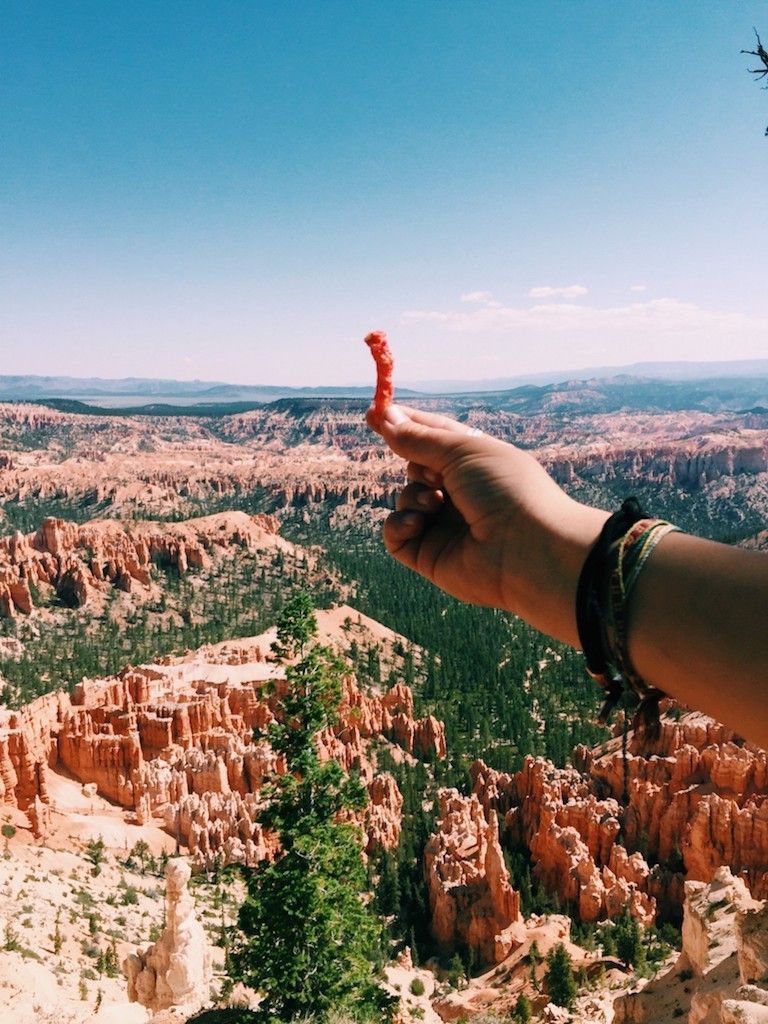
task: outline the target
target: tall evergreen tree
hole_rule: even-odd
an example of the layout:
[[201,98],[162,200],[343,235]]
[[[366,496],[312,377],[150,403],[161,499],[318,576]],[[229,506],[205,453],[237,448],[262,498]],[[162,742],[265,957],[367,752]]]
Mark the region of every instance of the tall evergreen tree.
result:
[[548,969],[545,977],[547,990],[552,1002],[567,1009],[572,1009],[577,992],[577,987],[570,955],[563,944],[559,943],[547,954],[547,961]]
[[614,932],[617,956],[628,966],[633,966],[636,970],[645,966],[646,960],[645,949],[643,943],[643,931],[637,920],[630,913],[626,907],[622,914],[616,920]]
[[343,1010],[356,1020],[380,1020],[388,1018],[388,999],[376,981],[373,965],[380,957],[381,925],[360,898],[367,885],[359,834],[355,826],[337,821],[340,813],[363,809],[366,794],[358,779],[346,775],[335,761],[320,763],[315,738],[318,731],[334,723],[341,696],[341,680],[345,667],[332,653],[315,641],[317,625],[308,595],[300,593],[287,602],[279,620],[273,656],[284,668],[284,678],[273,686],[277,716],[264,735],[286,762],[287,773],[273,775],[264,791],[269,802],[261,817],[262,823],[278,832],[283,851],[274,863],[260,865],[248,875],[248,893],[238,915],[239,934],[231,954],[231,974],[264,995],[257,1019],[276,1024],[306,1013],[323,1022],[331,1012]]

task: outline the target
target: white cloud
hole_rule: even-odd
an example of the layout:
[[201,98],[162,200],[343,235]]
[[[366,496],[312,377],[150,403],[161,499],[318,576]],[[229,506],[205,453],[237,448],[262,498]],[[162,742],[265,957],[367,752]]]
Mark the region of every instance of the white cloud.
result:
[[493,297],[491,292],[487,291],[472,291],[461,295],[460,298],[462,302],[473,303],[490,303]]
[[637,284],[630,286],[630,292],[641,293],[647,291],[647,286],[641,284]]
[[529,297],[534,299],[551,298],[574,298],[585,295],[589,292],[584,286],[578,285],[571,285],[562,287],[544,286],[539,286],[532,288],[529,292]]
[[601,307],[560,302],[519,307],[500,305],[458,311],[412,310],[402,314],[404,324],[433,324],[451,332],[503,337],[504,344],[519,342],[526,350],[532,342],[539,346],[550,341],[559,349],[574,353],[587,344],[608,346],[609,351],[638,352],[634,358],[698,358],[706,351],[743,351],[739,358],[757,358],[765,351],[765,338],[768,334],[768,318],[707,309],[672,298],[660,298],[611,307]]

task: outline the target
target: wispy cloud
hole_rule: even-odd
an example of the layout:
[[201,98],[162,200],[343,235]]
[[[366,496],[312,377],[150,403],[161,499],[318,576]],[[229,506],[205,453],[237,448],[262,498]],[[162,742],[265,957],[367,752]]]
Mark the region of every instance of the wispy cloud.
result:
[[528,294],[530,298],[538,299],[549,298],[575,298],[588,294],[588,289],[581,285],[575,284],[574,285],[557,287],[553,286],[538,286],[531,289]]
[[472,291],[463,294],[459,297],[461,301],[467,303],[489,303],[493,298],[491,291]]
[[647,286],[642,284],[637,284],[630,286],[629,291],[637,293],[641,293],[647,291]]
[[451,331],[471,333],[515,333],[578,334],[593,332],[618,337],[625,333],[647,338],[663,336],[671,338],[684,335],[720,336],[724,339],[738,337],[765,337],[768,332],[768,319],[751,317],[744,314],[707,309],[669,297],[608,307],[560,302],[535,304],[527,307],[506,306],[502,304],[478,306],[470,310],[441,311],[437,310],[411,310],[403,313],[404,323],[427,323],[438,324]]

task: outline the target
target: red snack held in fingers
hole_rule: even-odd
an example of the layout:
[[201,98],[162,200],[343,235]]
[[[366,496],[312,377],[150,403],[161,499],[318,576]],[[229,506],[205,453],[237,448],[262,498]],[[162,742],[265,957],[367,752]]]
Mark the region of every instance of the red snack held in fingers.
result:
[[370,333],[364,338],[365,342],[369,347],[377,367],[377,379],[373,405],[374,412],[378,415],[383,415],[387,408],[393,402],[394,390],[392,377],[394,364],[385,332],[379,331]]

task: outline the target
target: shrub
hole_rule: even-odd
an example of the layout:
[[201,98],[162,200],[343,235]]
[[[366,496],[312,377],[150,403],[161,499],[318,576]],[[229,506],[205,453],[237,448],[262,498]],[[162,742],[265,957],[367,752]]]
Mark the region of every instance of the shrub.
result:
[[130,885],[124,889],[121,900],[123,905],[136,905],[138,902],[138,894],[136,888]]
[[525,994],[521,994],[517,1002],[513,1015],[514,1024],[529,1024],[532,1018],[532,1006],[531,1002]]
[[414,978],[411,982],[409,988],[410,992],[415,996],[422,996],[426,990],[423,981],[419,978]]

